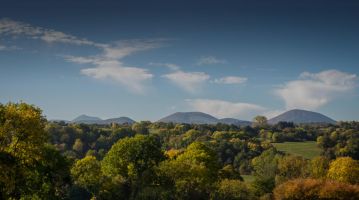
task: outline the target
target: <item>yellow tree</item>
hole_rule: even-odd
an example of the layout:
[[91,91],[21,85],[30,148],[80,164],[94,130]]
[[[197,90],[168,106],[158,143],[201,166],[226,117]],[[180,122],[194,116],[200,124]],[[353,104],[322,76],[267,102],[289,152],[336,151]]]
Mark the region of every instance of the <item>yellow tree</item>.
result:
[[358,184],[359,182],[359,165],[358,161],[351,159],[353,158],[347,157],[340,157],[330,163],[329,169],[327,175],[328,178],[342,182],[343,182],[354,184]]
[[39,157],[44,144],[47,140],[48,135],[44,130],[46,119],[42,115],[40,109],[25,103],[14,104],[13,102],[8,104],[0,107],[0,151],[9,153],[13,156],[25,163],[31,163],[39,159]]
[[54,149],[50,146],[46,144],[48,140],[48,135],[45,129],[46,119],[43,117],[40,109],[31,105],[24,103],[9,103],[5,105],[0,104],[0,186],[0,198],[6,199],[11,198],[17,199],[24,198],[35,198],[46,199],[53,198],[58,195],[57,191],[62,190],[62,184],[68,173],[67,164],[66,160]]

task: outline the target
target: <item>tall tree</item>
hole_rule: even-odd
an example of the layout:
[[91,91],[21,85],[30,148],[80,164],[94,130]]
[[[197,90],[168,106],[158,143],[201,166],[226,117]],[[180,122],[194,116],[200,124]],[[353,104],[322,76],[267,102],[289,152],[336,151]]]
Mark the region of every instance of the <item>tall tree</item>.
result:
[[259,116],[261,115],[257,116],[253,119],[254,125],[254,126],[263,127],[267,125],[267,118],[264,116]]
[[215,152],[202,143],[195,142],[188,146],[184,153],[180,154],[175,159],[162,162],[160,168],[161,173],[164,179],[169,179],[173,183],[175,188],[176,198],[181,199],[208,199],[211,191],[218,177],[219,165],[217,156]]
[[354,184],[358,184],[359,182],[359,162],[349,157],[340,157],[330,163],[330,164],[327,176],[328,178],[342,182],[344,182]]
[[48,199],[59,198],[60,192],[59,191],[64,189],[62,187],[68,176],[67,162],[57,151],[46,144],[48,140],[48,135],[44,129],[46,121],[40,109],[31,105],[24,103],[9,103],[5,105],[0,105],[0,155],[2,158],[0,164],[0,187],[2,198],[33,198]]
[[135,198],[141,188],[152,184],[154,174],[153,170],[156,165],[165,158],[164,153],[161,149],[161,144],[157,138],[150,136],[138,135],[132,138],[125,138],[120,140],[111,147],[110,151],[106,155],[102,162],[102,168],[105,175],[112,176],[120,176],[124,178],[131,189],[131,198]]

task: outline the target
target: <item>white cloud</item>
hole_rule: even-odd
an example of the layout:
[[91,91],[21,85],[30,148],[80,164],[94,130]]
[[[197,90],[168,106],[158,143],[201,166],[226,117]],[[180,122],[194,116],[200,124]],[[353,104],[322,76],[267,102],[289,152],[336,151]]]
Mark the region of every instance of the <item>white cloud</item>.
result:
[[179,70],[176,71],[168,74],[162,75],[162,77],[166,78],[173,82],[175,84],[188,92],[193,93],[194,93],[199,90],[202,86],[210,77],[209,75],[203,72],[186,72]]
[[85,57],[77,56],[65,55],[64,58],[66,61],[75,63],[79,64],[83,64],[96,63],[97,60],[96,57]]
[[81,73],[87,76],[92,77],[96,79],[109,80],[113,80],[125,86],[135,93],[144,93],[145,86],[147,81],[151,80],[153,76],[148,70],[140,68],[134,67],[129,67],[123,66],[121,62],[113,60],[105,60],[97,62],[98,65],[96,67],[83,69],[82,68]]
[[214,82],[220,84],[240,84],[244,83],[249,79],[245,77],[233,76],[226,76],[228,77],[224,77],[217,79],[215,79]]
[[178,65],[171,63],[155,63],[151,62],[150,64],[149,62],[149,65],[156,66],[166,67],[170,69],[175,71],[180,70],[180,67]]
[[22,49],[18,47],[13,45],[14,46],[10,46],[2,45],[0,43],[0,51],[6,51],[17,50]]
[[90,64],[94,65],[94,67],[82,69],[81,73],[85,75],[96,79],[105,80],[109,79],[115,81],[120,84],[126,86],[131,92],[136,93],[144,93],[149,81],[153,78],[153,74],[152,74],[146,69],[124,65],[121,59],[132,54],[136,52],[158,47],[160,43],[156,43],[157,40],[135,40],[131,41],[127,40],[118,42],[113,45],[109,45],[103,48],[103,53],[95,56],[83,57],[69,56],[65,56],[66,61],[82,64]]
[[192,109],[196,111],[204,112],[220,118],[228,117],[232,117],[242,119],[250,119],[254,116],[261,112],[265,110],[265,108],[259,105],[249,103],[239,102],[231,102],[222,100],[208,99],[187,99],[186,101],[191,108]]
[[336,70],[328,70],[317,73],[313,73],[305,72],[301,74],[298,80],[288,82],[280,88],[276,89],[275,93],[284,100],[287,109],[299,108],[304,109],[314,110],[326,104],[338,96],[342,95],[356,87],[357,74],[351,74],[343,72]]
[[[127,66],[121,60],[125,57],[137,52],[160,47],[162,43],[160,43],[166,39],[130,40],[124,40],[109,44],[99,43],[54,30],[30,25],[26,23],[20,22],[5,18],[6,19],[0,19],[0,36],[21,36],[44,41],[48,43],[63,43],[75,45],[85,45],[94,47],[100,50],[102,53],[92,56],[76,56],[68,55],[64,56],[64,59],[69,62],[80,64],[88,64],[92,66],[81,70],[81,74],[97,79],[114,81],[124,86],[134,93],[144,93],[149,80],[151,80],[153,76],[148,70],[137,67]],[[4,46],[0,46],[0,50],[7,48]]]
[[197,65],[205,65],[220,64],[224,64],[228,62],[225,60],[217,59],[216,57],[212,56],[204,56],[206,57],[202,57],[197,61]]
[[26,36],[33,39],[39,39],[49,43],[66,43],[78,45],[89,45],[97,47],[106,47],[106,45],[104,44],[93,42],[86,39],[82,39],[69,34],[65,34],[65,33],[53,30],[35,26],[25,23],[17,21],[12,20],[7,18],[2,18],[4,19],[0,19],[0,35],[19,36]]

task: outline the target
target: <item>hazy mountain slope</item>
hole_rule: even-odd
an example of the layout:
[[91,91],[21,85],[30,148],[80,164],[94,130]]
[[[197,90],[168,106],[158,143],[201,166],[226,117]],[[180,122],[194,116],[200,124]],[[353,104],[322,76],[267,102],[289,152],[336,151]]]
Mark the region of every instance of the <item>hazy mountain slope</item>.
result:
[[160,122],[166,122],[166,123],[170,122],[177,123],[198,124],[215,124],[219,123],[228,124],[233,124],[239,126],[244,126],[251,125],[251,122],[247,121],[240,120],[233,118],[229,118],[217,119],[217,118],[205,113],[199,112],[176,112],[161,119],[157,121]]
[[114,118],[103,120],[104,123],[107,124],[115,123],[120,124],[132,124],[136,122],[130,118],[126,117],[120,117],[118,118]]
[[71,121],[73,123],[84,123],[93,124],[101,122],[102,120],[101,118],[85,115],[81,115]]
[[292,122],[297,124],[304,123],[329,123],[333,124],[337,122],[334,120],[322,114],[315,112],[303,110],[295,109],[283,113],[269,120],[268,121],[269,124],[275,124],[281,121]]
[[158,120],[158,122],[169,122],[178,123],[197,124],[216,124],[218,121],[218,119],[208,114],[200,112],[177,112],[175,113]]
[[90,116],[84,115],[80,115],[80,116],[69,122],[73,123],[77,123],[92,124],[109,124],[113,123],[122,124],[128,123],[126,124],[132,124],[136,122],[130,118],[126,117],[113,118],[109,119],[103,120],[101,118]]

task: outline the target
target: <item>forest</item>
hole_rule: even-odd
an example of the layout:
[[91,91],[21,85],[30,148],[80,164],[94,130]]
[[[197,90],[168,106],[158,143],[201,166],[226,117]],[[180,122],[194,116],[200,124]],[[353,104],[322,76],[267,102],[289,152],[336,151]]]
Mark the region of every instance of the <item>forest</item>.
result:
[[[38,107],[21,102],[15,103],[0,104],[0,199],[134,199],[184,200],[189,199],[240,200],[325,199],[359,199],[359,122],[339,122],[335,124],[295,124],[288,122],[280,122],[274,125],[269,125],[263,116],[254,117],[252,126],[240,126],[220,124],[211,125],[179,124],[144,121],[128,124],[95,125],[48,121]],[[281,144],[305,144],[310,140],[318,150],[318,155],[308,156],[284,151],[279,148]]]

